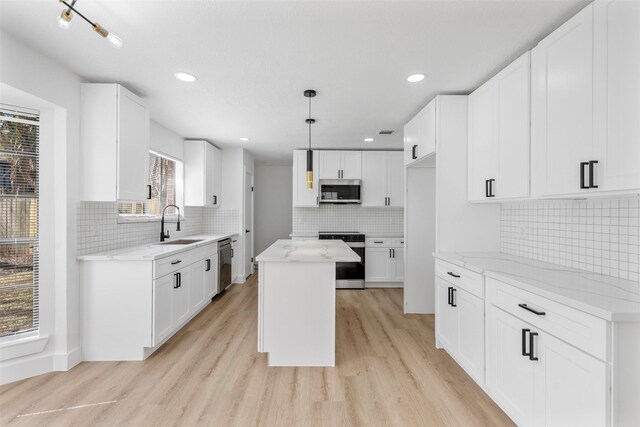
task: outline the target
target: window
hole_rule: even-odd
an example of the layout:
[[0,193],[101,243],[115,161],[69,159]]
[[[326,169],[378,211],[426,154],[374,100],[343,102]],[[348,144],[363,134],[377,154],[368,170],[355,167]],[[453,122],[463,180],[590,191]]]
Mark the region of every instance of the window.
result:
[[[181,162],[175,160],[151,151],[149,152],[149,174],[150,198],[143,203],[119,203],[118,210],[121,217],[140,218],[152,218],[159,217],[162,213],[162,209],[169,204],[174,204],[181,206],[182,202],[181,191]],[[172,207],[166,210],[166,216],[177,215],[176,209]]]
[[38,226],[39,210],[38,180],[39,168],[39,116],[37,112],[20,111],[12,106],[0,105],[0,336],[15,335],[38,330],[39,320],[39,262],[38,258],[39,248]]

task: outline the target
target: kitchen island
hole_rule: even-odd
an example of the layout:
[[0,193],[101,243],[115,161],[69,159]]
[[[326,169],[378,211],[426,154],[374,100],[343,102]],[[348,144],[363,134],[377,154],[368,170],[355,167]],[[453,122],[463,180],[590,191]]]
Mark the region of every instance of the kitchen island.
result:
[[268,366],[335,366],[335,322],[336,262],[358,262],[361,258],[342,241],[324,240],[278,240],[256,258],[259,265],[258,326],[258,352],[268,352]]

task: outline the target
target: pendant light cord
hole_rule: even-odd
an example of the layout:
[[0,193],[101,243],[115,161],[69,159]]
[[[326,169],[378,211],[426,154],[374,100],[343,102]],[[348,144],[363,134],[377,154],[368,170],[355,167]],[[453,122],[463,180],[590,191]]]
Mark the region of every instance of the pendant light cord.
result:
[[[311,150],[311,126],[312,124],[309,120],[309,150]],[[310,120],[311,116],[311,97],[309,97],[309,112],[308,117]]]

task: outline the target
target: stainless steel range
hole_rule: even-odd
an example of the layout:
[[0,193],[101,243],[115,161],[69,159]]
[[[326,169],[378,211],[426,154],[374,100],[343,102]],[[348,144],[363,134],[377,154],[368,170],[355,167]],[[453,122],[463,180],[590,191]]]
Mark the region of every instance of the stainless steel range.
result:
[[357,232],[322,232],[318,234],[320,240],[342,240],[355,252],[361,257],[361,262],[336,262],[336,289],[364,289],[365,285],[365,235]]

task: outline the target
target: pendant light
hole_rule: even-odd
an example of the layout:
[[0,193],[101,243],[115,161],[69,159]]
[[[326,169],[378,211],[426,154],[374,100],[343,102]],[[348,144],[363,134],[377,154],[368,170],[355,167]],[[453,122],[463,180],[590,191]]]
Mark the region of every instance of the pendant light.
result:
[[315,119],[311,118],[311,98],[316,97],[316,91],[310,89],[304,91],[304,96],[309,99],[309,117],[305,121],[309,126],[309,143],[307,153],[307,189],[312,191],[313,187],[313,152],[311,148],[311,125],[315,123]]
[[91,25],[94,31],[111,43],[116,48],[121,48],[123,43],[121,39],[107,30],[98,23],[90,20],[75,8],[75,5],[78,0],[71,0],[71,4],[65,0],[57,0],[68,8],[63,10],[57,18],[58,25],[63,29],[68,29],[73,16],[72,12],[74,12],[84,20]]

